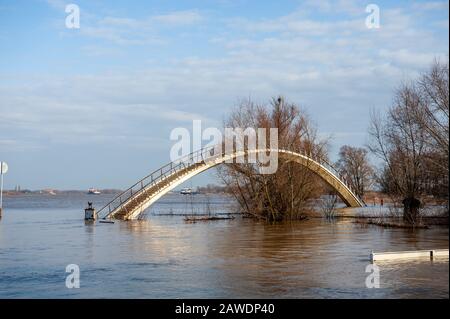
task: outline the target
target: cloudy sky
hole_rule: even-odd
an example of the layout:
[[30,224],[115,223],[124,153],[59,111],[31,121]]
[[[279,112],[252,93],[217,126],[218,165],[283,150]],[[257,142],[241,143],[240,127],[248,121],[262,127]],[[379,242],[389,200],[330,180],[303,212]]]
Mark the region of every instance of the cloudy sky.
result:
[[[123,188],[169,160],[169,151],[174,142],[169,140],[170,132],[175,127],[191,128],[193,119],[202,119],[204,126],[220,126],[227,113],[239,100],[250,98],[264,104],[273,96],[281,94],[307,109],[322,135],[332,137],[331,155],[335,157],[340,145],[347,144],[362,146],[367,142],[367,127],[371,108],[384,109],[389,106],[396,86],[425,70],[434,58],[448,60],[449,1],[359,1],[355,0],[321,1],[260,1],[240,0],[194,1],[186,0],[134,1],[30,0],[14,1],[0,0],[0,160],[8,162],[10,169],[5,179],[6,187],[84,189],[92,186],[100,188]],[[81,12],[79,29],[66,29],[66,6],[69,2],[77,4]],[[366,28],[366,5],[376,3],[380,9],[380,29]],[[209,175],[194,180],[194,185],[211,181]]]

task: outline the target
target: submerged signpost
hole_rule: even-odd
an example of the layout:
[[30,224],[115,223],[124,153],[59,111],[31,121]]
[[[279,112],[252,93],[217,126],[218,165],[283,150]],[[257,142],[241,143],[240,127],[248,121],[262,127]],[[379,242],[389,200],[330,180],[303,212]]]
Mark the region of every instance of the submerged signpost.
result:
[[1,163],[0,161],[0,218],[2,214],[2,204],[3,182],[3,174],[4,174],[8,171],[8,167],[7,163],[2,161]]

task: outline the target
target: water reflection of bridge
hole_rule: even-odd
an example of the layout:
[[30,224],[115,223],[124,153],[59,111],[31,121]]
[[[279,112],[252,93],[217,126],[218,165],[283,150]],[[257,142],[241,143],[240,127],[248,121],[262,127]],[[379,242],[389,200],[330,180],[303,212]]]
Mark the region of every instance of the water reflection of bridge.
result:
[[126,220],[131,219],[135,219],[147,208],[164,195],[179,185],[196,175],[217,165],[254,154],[266,152],[266,153],[273,152],[277,153],[279,158],[299,164],[313,172],[335,191],[347,206],[352,207],[359,207],[363,206],[363,202],[358,197],[339,175],[337,171],[325,161],[319,158],[314,158],[309,154],[303,154],[281,149],[256,149],[241,151],[237,151],[227,154],[216,151],[216,147],[212,147],[199,150],[188,155],[180,159],[176,162],[171,162],[165,165],[148,175],[120,194],[102,208],[98,213],[100,218],[113,218]]

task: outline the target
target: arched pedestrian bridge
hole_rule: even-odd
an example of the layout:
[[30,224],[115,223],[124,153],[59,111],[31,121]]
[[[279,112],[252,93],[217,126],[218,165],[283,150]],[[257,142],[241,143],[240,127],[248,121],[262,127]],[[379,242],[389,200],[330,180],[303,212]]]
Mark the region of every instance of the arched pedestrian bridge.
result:
[[212,147],[199,150],[188,155],[176,162],[172,162],[162,167],[148,175],[120,194],[98,211],[99,218],[112,218],[125,220],[136,219],[147,208],[168,192],[184,182],[208,169],[225,162],[251,154],[251,153],[274,152],[278,153],[278,157],[290,161],[300,164],[313,172],[319,177],[335,191],[347,206],[352,207],[362,207],[364,204],[339,175],[335,169],[324,161],[319,159],[313,159],[310,155],[298,153],[281,149],[258,149],[242,151],[238,151],[230,154],[225,154],[216,151],[216,147]]

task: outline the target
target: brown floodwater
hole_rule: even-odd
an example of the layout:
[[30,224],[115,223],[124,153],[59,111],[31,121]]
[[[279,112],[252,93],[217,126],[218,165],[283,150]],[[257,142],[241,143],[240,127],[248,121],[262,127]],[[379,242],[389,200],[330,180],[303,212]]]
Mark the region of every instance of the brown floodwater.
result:
[[[411,260],[392,263],[376,263],[380,270],[380,288],[366,288],[366,269],[371,251],[387,251],[448,248],[448,228],[439,226],[414,231],[405,229],[386,229],[376,226],[362,226],[350,218],[328,221],[318,217],[304,221],[269,224],[239,217],[232,220],[186,223],[180,214],[196,214],[204,212],[206,205],[215,213],[231,212],[233,205],[228,197],[195,195],[192,202],[179,194],[168,195],[149,209],[147,220],[111,224],[87,223],[83,221],[83,208],[88,200],[93,200],[96,208],[105,203],[112,195],[92,196],[81,194],[51,196],[35,195],[5,198],[4,216],[0,221],[0,298],[266,298],[449,298],[449,276],[448,258],[433,260]],[[68,289],[65,285],[67,264],[77,264],[80,269],[80,289]]]

